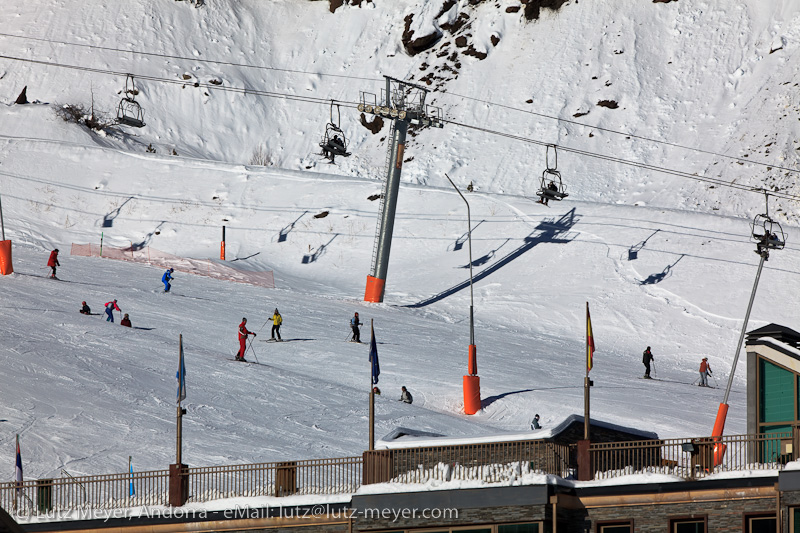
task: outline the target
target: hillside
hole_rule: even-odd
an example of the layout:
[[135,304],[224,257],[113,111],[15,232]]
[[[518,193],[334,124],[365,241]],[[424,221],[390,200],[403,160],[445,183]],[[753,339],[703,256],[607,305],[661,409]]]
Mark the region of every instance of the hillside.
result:
[[[368,348],[344,342],[353,311],[375,322],[382,368],[377,435],[400,426],[460,437],[526,431],[535,412],[547,428],[581,411],[586,301],[590,303],[597,347],[592,414],[605,421],[658,432],[664,438],[708,433],[723,391],[691,387],[701,357],[709,356],[720,386],[727,378],[757,265],[748,222],[764,209],[764,195],[603,159],[609,157],[796,195],[796,103],[798,7],[776,0],[697,8],[682,2],[567,2],[530,20],[516,2],[351,2],[331,11],[329,2],[207,0],[205,6],[150,0],[129,4],[91,0],[76,5],[10,0],[0,40],[0,188],[7,239],[13,240],[16,274],[0,278],[1,443],[11,456],[15,433],[21,433],[28,477],[123,470],[130,454],[139,469],[163,468],[174,459],[174,397],[178,334],[185,338],[188,388],[184,459],[194,465],[356,455],[367,446]],[[372,251],[383,168],[386,130],[374,135],[361,125],[354,105],[361,91],[380,93],[383,74],[424,83],[447,120],[445,128],[419,131],[408,145],[384,305],[362,303]],[[70,243],[104,243],[108,246],[150,246],[179,256],[217,257],[222,225],[226,225],[228,259],[275,271],[276,290],[177,274],[174,294],[161,294],[158,268],[69,255]],[[772,198],[769,211],[784,224],[789,244],[765,265],[750,328],[774,322],[793,327],[798,304],[797,201]],[[463,187],[470,182],[476,335],[484,409],[472,418],[461,413],[461,376],[466,372],[469,293],[466,207],[442,176],[446,172]],[[136,74],[145,128],[114,127],[98,133],[59,118],[54,110],[67,102],[115,111],[126,78],[108,72]],[[235,364],[236,326],[243,315],[260,328],[277,306],[285,317],[284,344],[253,343],[261,366]],[[556,143],[569,198],[546,207],[533,202],[546,151],[534,142]],[[354,155],[329,164],[317,153],[332,99],[341,102],[341,122]],[[140,329],[128,330],[76,312],[83,299],[97,310],[114,297]],[[726,433],[744,432],[744,366],[739,364]],[[435,29],[442,37],[429,49],[410,56],[403,43]],[[44,278],[47,251],[62,249],[61,283]],[[642,381],[641,350],[652,345],[659,382]],[[403,384],[416,395],[412,407],[395,401]],[[248,164],[260,146],[272,165]],[[31,105],[12,104],[25,85]]]

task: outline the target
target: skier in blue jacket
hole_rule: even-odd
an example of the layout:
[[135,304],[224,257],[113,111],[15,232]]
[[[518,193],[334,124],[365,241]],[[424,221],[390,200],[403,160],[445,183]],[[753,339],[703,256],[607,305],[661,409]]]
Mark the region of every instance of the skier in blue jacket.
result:
[[174,268],[169,268],[164,274],[162,277],[162,283],[164,283],[165,289],[164,287],[164,292],[169,292],[171,288],[171,286],[170,282],[173,278],[172,277],[172,272],[174,272]]

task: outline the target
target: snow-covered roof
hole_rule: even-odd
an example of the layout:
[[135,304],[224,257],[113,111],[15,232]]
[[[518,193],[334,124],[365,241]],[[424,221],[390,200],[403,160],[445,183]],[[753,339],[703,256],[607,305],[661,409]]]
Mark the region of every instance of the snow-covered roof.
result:
[[[553,427],[519,433],[501,433],[476,437],[449,437],[427,432],[398,427],[376,442],[376,449],[394,449],[414,447],[445,446],[502,442],[546,439],[555,437],[564,431],[572,424],[577,422],[583,425],[584,419],[583,415],[572,414]],[[657,439],[658,435],[652,432],[592,419],[591,426],[638,435],[646,439],[650,438]]]

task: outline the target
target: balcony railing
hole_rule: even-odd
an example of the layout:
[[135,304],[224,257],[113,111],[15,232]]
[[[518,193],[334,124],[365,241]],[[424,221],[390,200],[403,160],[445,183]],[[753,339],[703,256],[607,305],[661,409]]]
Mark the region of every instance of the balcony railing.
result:
[[[189,488],[189,502],[206,502],[214,499],[256,496],[286,496],[294,494],[344,494],[356,492],[362,483],[362,457],[347,457],[342,458],[191,468],[187,469]],[[70,512],[96,511],[144,506],[165,506],[169,504],[169,470],[105,475],[67,477],[26,481],[20,484],[14,482],[0,483],[0,506],[13,515],[26,516],[48,514],[61,517]]]
[[789,432],[726,436],[715,438],[670,439],[591,444],[590,449],[592,469],[595,479],[606,479],[638,473],[658,473],[672,475],[687,479],[697,479],[721,472],[759,470],[781,470],[785,463],[793,459],[792,451],[796,450],[793,434]]
[[[352,457],[206,467],[186,468],[184,478],[188,483],[188,502],[195,503],[233,497],[346,494],[355,493],[363,483],[388,482],[416,484],[432,481],[479,480],[491,483],[518,481],[527,474],[548,474],[563,477],[574,476],[577,466],[577,447],[539,440],[519,441],[396,449],[365,452],[364,457]],[[793,460],[800,446],[800,432],[795,428],[794,432],[725,436],[718,438],[667,439],[590,444],[589,451],[594,479],[606,479],[640,473],[670,474],[684,479],[697,479],[721,472],[782,469],[786,462]],[[169,470],[90,476],[82,476],[0,483],[0,506],[12,515],[27,516],[48,514],[59,516],[72,512],[101,511],[132,507],[169,505]]]

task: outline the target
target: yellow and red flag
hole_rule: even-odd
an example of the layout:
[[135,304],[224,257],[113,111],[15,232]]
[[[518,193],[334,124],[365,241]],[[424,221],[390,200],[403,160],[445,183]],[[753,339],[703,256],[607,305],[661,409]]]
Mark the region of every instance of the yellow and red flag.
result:
[[595,350],[595,347],[593,335],[590,315],[589,311],[588,302],[587,303],[587,311],[586,315],[587,321],[587,328],[586,341],[587,345],[586,349],[587,355],[587,374],[592,369],[593,365],[593,354]]

